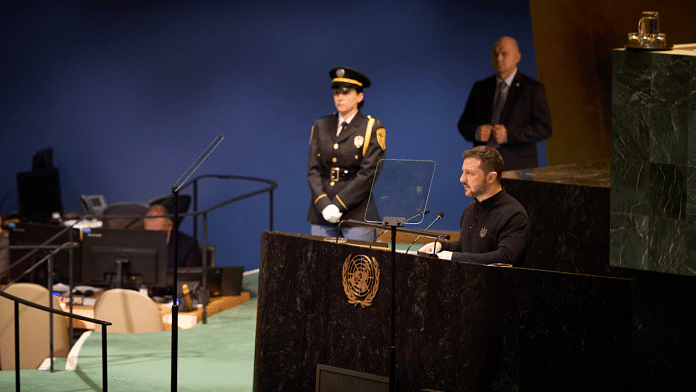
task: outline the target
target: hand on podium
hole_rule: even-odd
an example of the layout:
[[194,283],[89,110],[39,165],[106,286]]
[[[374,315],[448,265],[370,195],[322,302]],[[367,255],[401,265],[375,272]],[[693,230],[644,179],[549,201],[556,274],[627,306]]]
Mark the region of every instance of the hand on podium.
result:
[[431,254],[438,253],[440,252],[442,247],[441,243],[437,242],[437,250],[436,248],[434,253],[433,249],[435,245],[435,242],[430,242],[419,249],[418,253],[424,253]]

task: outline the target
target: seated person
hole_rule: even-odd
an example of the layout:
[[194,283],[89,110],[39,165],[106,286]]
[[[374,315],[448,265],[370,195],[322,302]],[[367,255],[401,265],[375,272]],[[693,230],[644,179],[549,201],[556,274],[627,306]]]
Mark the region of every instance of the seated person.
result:
[[[169,213],[164,206],[156,204],[150,207],[146,213],[144,220],[144,226],[146,230],[162,230],[168,233],[167,239],[168,249],[168,268],[173,269],[175,265],[174,260],[174,240],[170,237],[173,230],[173,221],[168,217]],[[178,230],[177,243],[178,250],[176,267],[181,268],[185,268],[198,267],[202,266],[202,259],[197,241],[193,238]]]
[[529,233],[529,220],[525,209],[519,202],[503,190],[501,184],[501,176],[503,165],[503,159],[497,150],[489,146],[480,146],[464,151],[461,181],[464,187],[466,195],[475,199],[466,207],[460,221],[460,241],[437,243],[437,249],[434,249],[434,243],[427,244],[418,251],[425,253],[436,253],[439,258],[456,261],[483,264],[508,264],[519,267],[522,262]]

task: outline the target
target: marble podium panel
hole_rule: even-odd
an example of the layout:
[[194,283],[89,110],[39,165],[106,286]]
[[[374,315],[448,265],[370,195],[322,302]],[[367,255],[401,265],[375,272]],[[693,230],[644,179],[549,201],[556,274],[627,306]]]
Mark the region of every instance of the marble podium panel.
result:
[[675,50],[655,52],[615,49],[612,54],[612,126],[611,249],[610,258],[612,266],[690,276],[696,276],[696,44],[675,46]]
[[[396,379],[400,391],[498,390],[503,391],[631,391],[631,306],[630,281],[623,279],[517,268],[503,268],[445,261],[433,257],[396,254]],[[383,377],[389,375],[389,352],[391,327],[391,252],[326,241],[318,237],[264,231],[262,235],[254,379],[254,389],[258,391],[314,391],[316,367],[320,364]],[[345,260],[358,254],[376,258],[380,268],[380,286],[370,307],[349,304],[342,283],[342,267]]]
[[506,192],[514,197],[526,208],[530,221],[530,233],[523,267],[562,272],[612,276],[609,260],[609,211],[611,178],[609,159],[584,163],[543,167],[504,172],[502,182]]
[[[692,391],[696,381],[696,374],[689,369],[696,368],[696,338],[694,316],[696,312],[696,288],[690,276],[610,265],[610,246],[624,248],[624,254],[644,252],[647,237],[639,241],[618,237],[616,231],[612,231],[610,240],[610,199],[627,190],[637,189],[624,184],[618,191],[614,189],[613,168],[608,160],[586,163],[536,168],[503,173],[503,184],[507,192],[519,200],[528,211],[531,229],[524,267],[621,277],[632,280],[632,312],[633,317],[632,348],[633,383],[636,391],[668,390],[673,391]],[[653,249],[654,254],[664,253],[663,259],[675,258],[690,257],[679,249],[660,246]],[[667,235],[674,241],[680,241],[679,233],[672,231],[659,234],[662,242]],[[632,224],[627,226],[635,230],[642,230],[642,225]],[[611,217],[613,225],[617,217],[614,213]],[[643,235],[647,236],[650,230],[646,227]],[[683,260],[680,264],[685,265],[690,260]],[[644,197],[634,197],[638,201]]]

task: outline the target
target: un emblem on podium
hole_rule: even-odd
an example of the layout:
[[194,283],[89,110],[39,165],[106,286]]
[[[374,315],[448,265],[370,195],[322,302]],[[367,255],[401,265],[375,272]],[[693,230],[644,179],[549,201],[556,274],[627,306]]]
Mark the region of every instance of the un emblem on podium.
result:
[[362,255],[357,255],[352,258],[350,254],[344,262],[342,276],[344,291],[348,298],[348,302],[356,306],[359,304],[363,307],[370,306],[379,288],[380,276],[379,265],[375,258]]

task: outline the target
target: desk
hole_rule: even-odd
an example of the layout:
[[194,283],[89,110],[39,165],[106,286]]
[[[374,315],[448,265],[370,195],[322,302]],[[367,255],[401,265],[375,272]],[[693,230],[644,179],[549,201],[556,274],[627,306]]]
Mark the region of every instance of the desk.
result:
[[[230,296],[214,297],[210,299],[206,308],[208,317],[242,304],[246,302],[251,298],[249,292],[243,292],[238,296]],[[199,308],[194,311],[188,312],[180,312],[178,316],[178,323],[179,329],[190,329],[202,320],[202,308]],[[166,304],[158,304],[162,317],[166,331],[171,331],[172,323],[171,307]],[[94,318],[94,306],[86,305],[73,305],[73,313],[79,315]],[[78,329],[91,330],[95,330],[95,325],[89,322],[73,319],[73,328]],[[61,304],[62,310],[69,311],[67,304]]]

